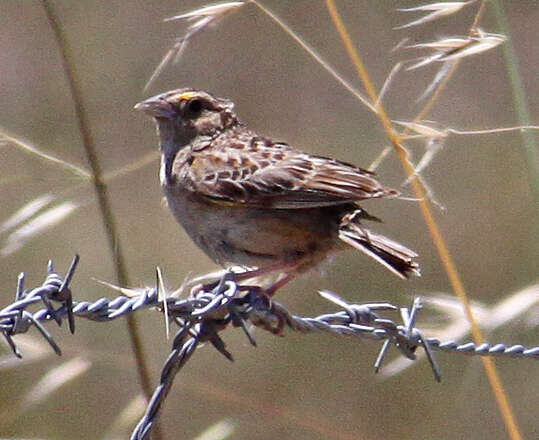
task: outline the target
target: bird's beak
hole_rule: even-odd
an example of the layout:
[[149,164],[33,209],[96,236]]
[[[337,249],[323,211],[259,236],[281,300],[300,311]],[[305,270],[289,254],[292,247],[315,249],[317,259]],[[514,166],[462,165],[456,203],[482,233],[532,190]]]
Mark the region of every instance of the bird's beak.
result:
[[148,99],[137,104],[134,107],[135,110],[144,112],[145,113],[156,118],[163,118],[172,119],[176,114],[176,112],[172,105],[166,100],[159,96],[157,96]]

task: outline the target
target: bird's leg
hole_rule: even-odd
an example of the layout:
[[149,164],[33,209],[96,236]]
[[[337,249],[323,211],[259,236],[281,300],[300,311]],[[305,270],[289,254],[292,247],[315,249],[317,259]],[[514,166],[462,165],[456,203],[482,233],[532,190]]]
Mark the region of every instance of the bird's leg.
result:
[[266,289],[263,289],[263,293],[269,297],[271,298],[276,292],[276,291],[284,286],[294,278],[296,274],[292,272],[286,272],[284,276],[279,279]]
[[280,272],[288,272],[297,267],[297,264],[283,263],[278,263],[273,265],[262,267],[258,267],[248,270],[244,272],[234,273],[234,279],[237,281],[242,281],[266,275],[271,273]]
[[[281,310],[282,306],[276,306],[272,301],[273,295],[281,288],[290,282],[297,274],[297,270],[300,265],[296,262],[292,263],[288,262],[265,267],[250,269],[244,272],[229,272],[228,275],[233,282],[237,283],[240,290],[248,292],[264,304],[264,308],[277,319],[276,325],[262,324],[265,329],[276,335],[282,335],[284,327],[289,320],[287,313]],[[194,286],[191,292],[192,295],[202,291],[212,291],[217,287],[222,280],[218,280]],[[245,281],[271,274],[277,275],[277,279],[266,287],[258,285],[260,283],[245,283]]]
[[274,304],[271,299],[275,292],[293,279],[295,275],[294,273],[285,273],[285,275],[279,279],[269,287],[267,289],[263,289],[261,293],[267,300],[269,304],[269,308],[278,321],[277,326],[270,329],[270,331],[277,336],[282,336],[284,328],[287,321],[287,315],[280,310],[280,308],[274,307]]
[[[296,273],[292,270],[289,272],[284,272],[284,276],[282,276],[275,282],[268,287],[259,289],[257,295],[265,304],[267,308],[277,320],[277,326],[272,326],[264,325],[265,329],[278,336],[282,335],[286,324],[289,320],[288,316],[288,312],[281,310],[282,306],[276,306],[276,303],[273,303],[272,298],[276,291],[283,287],[295,277]],[[294,266],[295,269],[298,266]]]

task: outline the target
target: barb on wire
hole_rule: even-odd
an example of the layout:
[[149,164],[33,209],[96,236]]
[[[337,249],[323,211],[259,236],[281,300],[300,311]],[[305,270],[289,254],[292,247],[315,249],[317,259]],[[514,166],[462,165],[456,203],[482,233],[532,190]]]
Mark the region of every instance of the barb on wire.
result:
[[[40,322],[44,319],[32,314],[25,309],[30,305],[41,302],[45,305],[45,310],[41,312],[45,319],[54,319],[60,327],[63,313],[67,316],[70,332],[74,333],[75,327],[73,313],[72,293],[69,286],[80,257],[76,254],[64,279],[54,272],[54,266],[51,259],[47,265],[47,276],[42,286],[28,291],[24,290],[25,275],[22,273],[18,275],[15,302],[0,311],[0,329],[9,346],[17,357],[22,357],[11,337],[18,333],[25,333],[33,324],[57,354],[61,355],[60,349],[50,334]],[[60,308],[55,309],[52,301],[61,302]]]
[[[197,322],[207,319],[221,320],[234,326],[243,328],[251,344],[257,345],[249,324],[273,331],[280,321],[290,330],[302,332],[324,331],[341,335],[354,335],[371,339],[382,340],[394,338],[392,327],[407,335],[405,339],[416,340],[414,322],[415,317],[420,307],[416,301],[409,316],[401,310],[405,325],[390,324],[379,316],[379,312],[394,311],[396,307],[388,303],[350,304],[333,293],[326,291],[319,292],[323,298],[342,308],[342,311],[322,315],[312,318],[293,315],[283,306],[274,301],[268,301],[256,286],[245,286],[234,282],[234,273],[228,271],[220,280],[212,284],[195,287],[188,298],[166,298],[168,309],[172,320],[183,327],[189,322]],[[30,290],[24,290],[24,274],[19,275],[16,288],[16,298],[14,302],[0,310],[0,330],[16,355],[20,356],[13,340],[14,335],[27,332],[31,326],[35,325],[55,350],[60,351],[49,332],[41,323],[52,320],[60,324],[64,318],[72,322],[70,329],[74,331],[74,321],[76,317],[97,321],[108,321],[127,315],[144,308],[159,308],[162,312],[164,305],[156,288],[130,290],[130,296],[122,295],[112,299],[101,298],[93,302],[83,301],[73,301],[69,285],[79,260],[76,255],[64,279],[54,272],[53,263],[49,262],[47,277],[42,285]],[[517,345],[513,346],[482,344],[478,346],[451,341],[441,342],[433,338],[425,338],[431,350],[451,351],[479,355],[503,355],[539,359],[539,347],[527,348]],[[26,309],[40,302],[46,307],[32,313]],[[54,308],[53,302],[61,302],[60,307]],[[422,345],[422,340],[417,338],[417,345]]]
[[[162,405],[171,387],[175,376],[202,342],[208,342],[229,360],[234,360],[219,333],[230,325],[242,328],[251,344],[256,345],[252,329],[252,325],[280,335],[286,329],[304,333],[321,331],[346,336],[355,336],[384,342],[375,364],[375,372],[379,370],[389,349],[393,344],[406,358],[415,359],[418,347],[424,348],[436,381],[441,379],[440,369],[434,355],[435,351],[485,356],[492,355],[518,358],[539,359],[539,347],[527,348],[521,345],[459,343],[455,341],[441,342],[434,338],[426,338],[415,325],[422,303],[420,299],[415,300],[410,310],[404,307],[400,309],[402,324],[397,323],[381,314],[393,312],[398,308],[388,303],[350,304],[335,294],[327,291],[319,292],[323,298],[338,306],[342,310],[312,318],[293,315],[282,305],[269,299],[258,286],[248,286],[237,283],[234,272],[228,271],[216,282],[193,287],[188,298],[173,298],[159,295],[158,287],[128,291],[130,296],[120,296],[113,299],[102,298],[92,303],[85,301],[73,301],[69,286],[79,259],[76,255],[64,279],[54,271],[52,260],[47,267],[47,275],[43,284],[31,290],[24,290],[24,273],[18,276],[15,302],[0,310],[0,330],[16,356],[22,357],[13,340],[14,335],[28,331],[30,327],[35,325],[57,354],[61,354],[60,348],[41,322],[55,320],[60,326],[64,318],[68,321],[70,330],[74,331],[75,316],[97,321],[109,321],[147,307],[156,308],[163,312],[167,310],[167,319],[178,325],[179,329],[174,339],[171,352],[162,369],[160,383],[156,388],[145,413],[132,435],[132,440],[141,440],[147,438],[156,422]],[[33,313],[27,310],[31,305],[44,304],[44,308]],[[54,302],[59,302],[60,306],[55,309]]]

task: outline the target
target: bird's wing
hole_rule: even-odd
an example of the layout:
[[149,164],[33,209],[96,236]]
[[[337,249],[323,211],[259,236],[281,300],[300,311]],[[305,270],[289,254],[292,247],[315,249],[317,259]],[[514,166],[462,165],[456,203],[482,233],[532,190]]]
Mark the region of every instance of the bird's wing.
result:
[[284,209],[295,209],[327,206],[380,197],[398,195],[397,191],[383,186],[374,178],[374,174],[346,163],[324,157],[308,155],[295,149],[284,143],[278,143],[262,138],[254,138],[248,145],[244,143],[238,144],[237,148],[230,144],[223,148],[212,148],[192,153],[189,166],[183,168],[185,172],[183,181],[190,190],[213,200],[262,207]]

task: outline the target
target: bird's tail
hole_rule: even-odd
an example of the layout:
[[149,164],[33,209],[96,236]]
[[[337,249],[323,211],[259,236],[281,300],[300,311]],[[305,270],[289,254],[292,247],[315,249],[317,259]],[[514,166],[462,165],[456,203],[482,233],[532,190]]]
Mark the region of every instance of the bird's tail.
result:
[[339,230],[339,238],[346,243],[363,252],[373,258],[401,278],[407,278],[411,273],[420,277],[420,271],[419,264],[413,260],[417,255],[415,252],[388,238],[369,231],[363,227],[359,222],[359,218],[368,218],[366,212],[362,210],[346,215],[342,220]]

